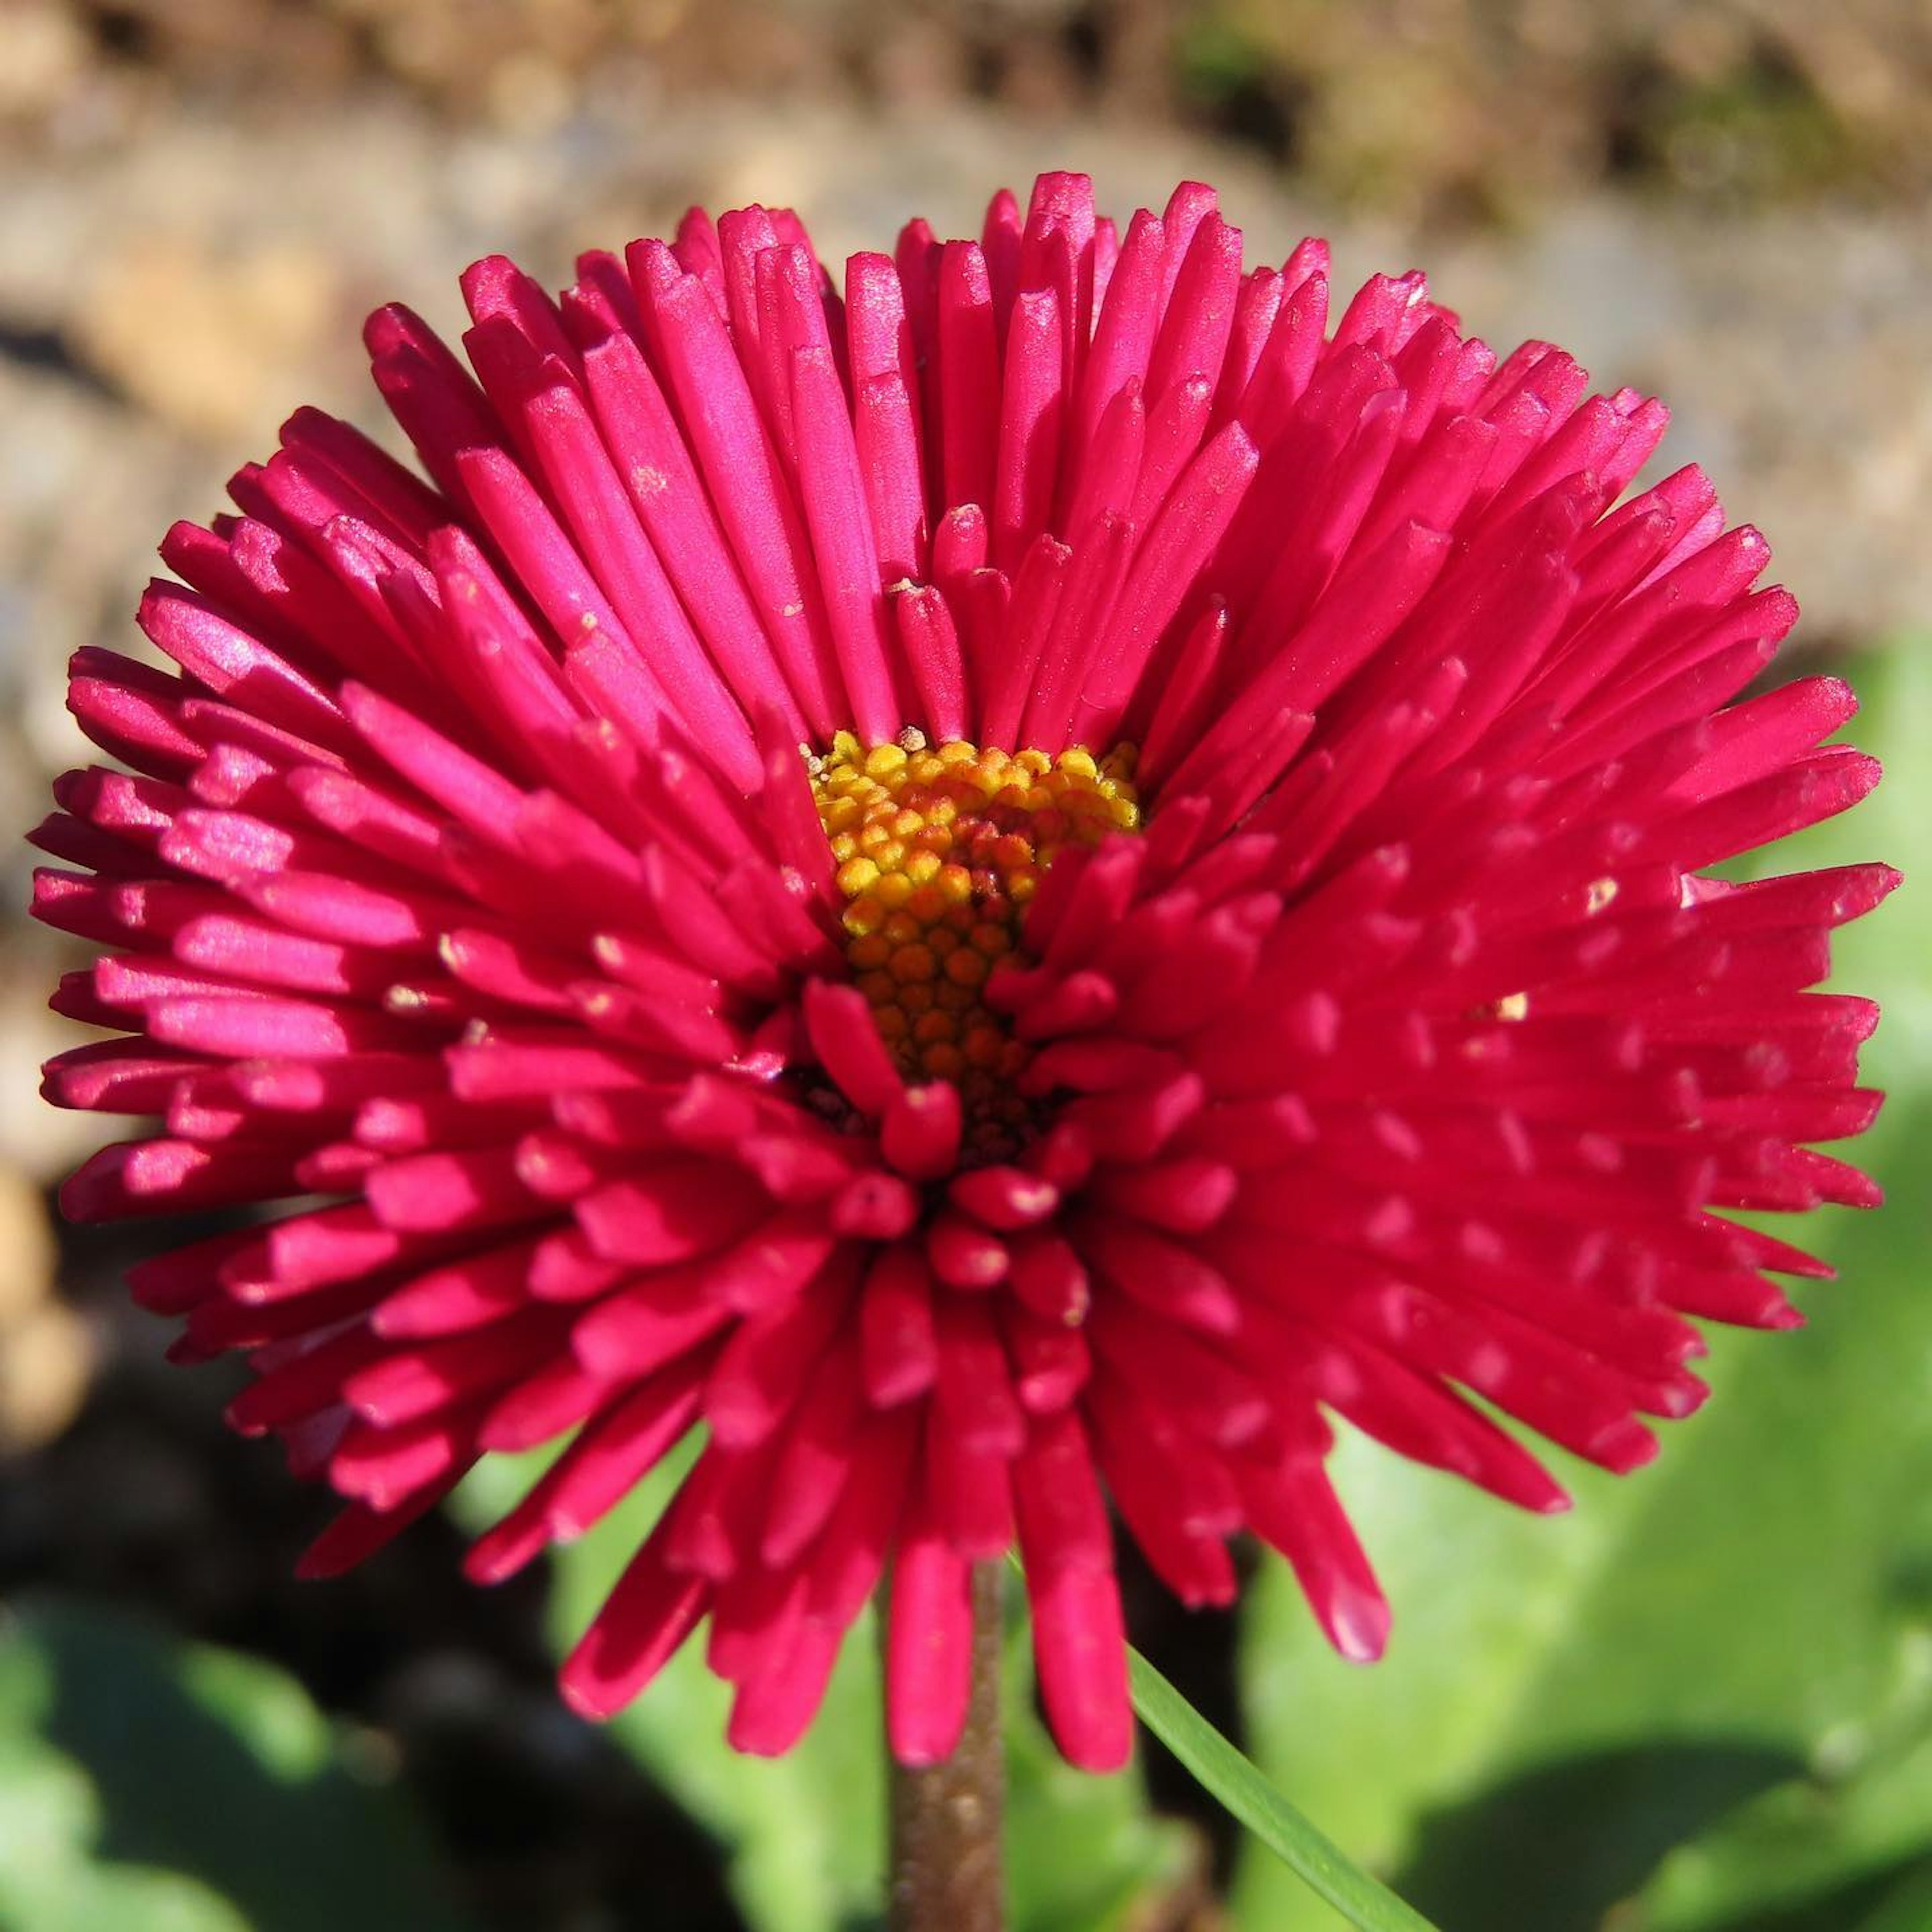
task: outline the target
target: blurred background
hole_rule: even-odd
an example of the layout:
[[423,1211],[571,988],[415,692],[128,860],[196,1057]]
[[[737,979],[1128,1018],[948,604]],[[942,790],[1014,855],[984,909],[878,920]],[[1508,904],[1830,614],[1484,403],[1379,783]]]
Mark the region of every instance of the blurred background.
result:
[[[123,644],[162,531],[217,508],[224,480],[306,400],[379,428],[357,350],[362,313],[393,296],[457,328],[456,271],[500,249],[556,284],[578,248],[667,231],[690,202],[795,205],[832,262],[923,212],[943,233],[974,232],[989,189],[1052,166],[1086,169],[1117,215],[1202,176],[1264,260],[1310,231],[1331,236],[1342,283],[1420,265],[1470,325],[1503,346],[1544,335],[1676,409],[1665,459],[1710,468],[1734,517],[1764,526],[1808,614],[1788,662],[1849,666],[1867,701],[1856,736],[1892,766],[1875,802],[1786,862],[1926,856],[1932,775],[1917,738],[1932,699],[1932,10],[1923,0],[0,0],[0,808],[21,828],[40,816],[47,778],[86,755],[62,706],[64,660],[82,644]],[[548,1676],[638,1520],[495,1594],[459,1581],[460,1525],[516,1487],[500,1471],[355,1577],[298,1586],[288,1571],[329,1506],[219,1426],[224,1373],[165,1369],[164,1326],[126,1306],[118,1274],[146,1238],[57,1228],[48,1194],[97,1131],[37,1101],[37,1063],[70,1040],[43,1006],[63,944],[21,917],[32,855],[12,844],[0,943],[0,1932],[836,1932],[875,1922],[880,1843],[870,1654],[856,1642],[808,1746],[778,1766],[728,1759],[713,1685],[681,1667],[623,1721],[592,1733],[556,1703]],[[1910,890],[1840,948],[1845,981],[1889,1003],[1870,1072],[1894,1097],[1868,1150],[1893,1204],[1810,1231],[1844,1280],[1806,1291],[1807,1334],[1716,1349],[1717,1401],[1624,1484],[1580,1478],[1574,1517],[1534,1524],[1367,1451],[1345,1454],[1340,1474],[1397,1605],[1391,1660],[1363,1674],[1328,1658],[1280,1576],[1260,1567],[1239,1616],[1186,1618],[1136,1581],[1130,1618],[1144,1647],[1321,1822],[1453,1932],[1932,1932],[1932,1334],[1922,1150],[1932,1130],[1932,917]],[[1316,1932],[1339,1922],[1228,1830],[1156,1749],[1126,1779],[1084,1780],[1055,1765],[1032,1721],[1021,1643],[1014,1674],[1013,1922],[1023,1932]]]

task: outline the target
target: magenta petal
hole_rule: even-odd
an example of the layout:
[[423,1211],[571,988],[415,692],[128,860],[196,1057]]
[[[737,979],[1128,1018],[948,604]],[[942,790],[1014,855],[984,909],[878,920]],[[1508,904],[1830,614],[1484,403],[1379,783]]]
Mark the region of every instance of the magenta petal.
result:
[[934,1526],[916,1520],[902,1536],[893,1568],[888,1624],[886,1696],[889,1739],[895,1756],[902,1764],[914,1766],[942,1762],[955,1748],[964,1724],[970,1691],[972,1621],[970,1565]]
[[683,1642],[703,1612],[711,1588],[703,1579],[678,1574],[663,1566],[661,1528],[633,1562],[559,1674],[560,1687],[574,1709],[593,1719],[608,1718],[635,1697]]

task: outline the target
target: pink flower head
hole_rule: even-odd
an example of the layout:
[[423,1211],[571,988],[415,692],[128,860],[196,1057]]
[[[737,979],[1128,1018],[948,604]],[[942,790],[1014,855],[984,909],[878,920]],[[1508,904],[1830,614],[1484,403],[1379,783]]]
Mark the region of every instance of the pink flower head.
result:
[[1499,361],[1409,276],[1373,278],[1334,314],[1322,244],[1244,272],[1241,237],[1194,184],[1117,233],[1075,175],[994,198],[980,240],[940,243],[921,221],[832,281],[794,214],[753,207],[581,262],[560,301],[500,258],[466,274],[468,368],[402,308],[368,325],[376,380],[430,482],[313,409],[232,484],[238,514],[172,530],[140,622],[175,670],[80,652],[71,708],[119,763],[61,779],[35,910],[110,950],[53,1004],[116,1035],[50,1064],[52,1100],[166,1123],[90,1159],[63,1195],[76,1219],[290,1204],[133,1270],[139,1301],[184,1321],[178,1360],[241,1351],[256,1376],[231,1414],[349,1500],[305,1562],[321,1575],[367,1557],[491,1452],[565,1442],[549,1472],[468,1559],[487,1582],[588,1527],[693,1430],[703,1454],[562,1671],[571,1702],[601,1715],[634,1696],[703,1619],[741,1748],[782,1751],[809,1722],[848,1625],[889,1574],[889,1726],[904,1762],[948,1753],[968,1695],[969,1566],[1019,1547],[1049,1720],[1074,1762],[1118,1766],[1131,1738],[1110,1508],[1182,1598],[1226,1602],[1238,1531],[1281,1550],[1336,1646],[1374,1657],[1388,1613],[1324,1469],[1334,1418],[1535,1510],[1562,1506],[1558,1484],[1472,1396],[1580,1456],[1627,1471],[1702,1398],[1693,1316],[1777,1328],[1799,1318],[1765,1273],[1824,1270],[1726,1211],[1875,1200],[1857,1171],[1800,1144],[1861,1131],[1877,1105],[1854,1081],[1870,1004],[1823,992],[1829,930],[1884,896],[1882,866],[1728,884],[1708,868],[1856,801],[1876,768],[1829,737],[1854,709],[1842,683],[1814,676],[1740,700],[1796,614],[1695,469],[1617,502],[1663,434],[1665,410],[1536,342]]

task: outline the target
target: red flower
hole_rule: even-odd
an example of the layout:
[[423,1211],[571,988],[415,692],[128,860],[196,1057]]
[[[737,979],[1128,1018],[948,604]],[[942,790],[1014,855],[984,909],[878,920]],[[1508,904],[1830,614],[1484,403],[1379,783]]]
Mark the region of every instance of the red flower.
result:
[[1021,1548],[1049,1718],[1076,1762],[1118,1765],[1131,1735],[1107,1498],[1172,1588],[1193,1604],[1231,1595],[1227,1538],[1246,1527],[1285,1552],[1333,1642],[1373,1657],[1388,1613],[1323,1469],[1333,1415],[1534,1510],[1562,1505],[1557,1484],[1465,1391],[1596,1462],[1628,1470],[1702,1399],[1692,1316],[1775,1328],[1799,1318],[1762,1271],[1822,1271],[1723,1211],[1876,1198],[1856,1171],[1796,1144],[1858,1132],[1877,1103],[1852,1083],[1870,1006],[1824,992],[1828,934],[1894,883],[1882,866],[1730,884],[1708,868],[1852,803],[1876,767],[1828,737],[1852,711],[1844,686],[1813,677],[1738,702],[1796,614],[1694,469],[1611,508],[1660,440],[1665,411],[1534,343],[1499,362],[1408,277],[1371,280],[1332,328],[1323,245],[1244,274],[1240,238],[1193,184],[1118,236],[1078,176],[994,200],[980,242],[937,243],[922,223],[848,266],[842,302],[791,214],[752,208],[583,261],[560,304],[500,259],[468,273],[470,373],[405,309],[371,319],[375,376],[434,487],[338,421],[303,410],[211,528],[177,526],[140,623],[179,674],[83,650],[70,702],[89,735],[126,766],[63,778],[36,910],[112,950],[54,1004],[119,1035],[50,1065],[55,1101],[166,1120],[89,1161],[63,1197],[77,1219],[332,1196],[140,1265],[137,1298],[185,1322],[180,1360],[242,1350],[258,1376],[232,1412],[350,1500],[307,1559],[316,1574],[355,1563],[440,1499],[481,1454],[570,1438],[552,1470],[470,1558],[487,1581],[588,1526],[693,1429],[704,1453],[563,1672],[571,1700],[600,1714],[631,1698],[704,1617],[742,1748],[782,1750],[808,1722],[845,1628],[890,1567],[890,1734],[909,1762],[949,1750],[966,1697],[970,1563]]

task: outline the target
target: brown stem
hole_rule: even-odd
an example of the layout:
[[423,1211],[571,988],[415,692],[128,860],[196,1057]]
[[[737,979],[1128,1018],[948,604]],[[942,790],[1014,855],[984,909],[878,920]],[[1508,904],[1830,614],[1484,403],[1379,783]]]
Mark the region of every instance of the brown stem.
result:
[[1003,1570],[998,1562],[982,1562],[973,1571],[974,1642],[970,1699],[963,1735],[950,1759],[921,1770],[890,1766],[890,1870],[888,1923],[891,1932],[1001,1932],[1005,1923],[1002,1827],[1004,1772],[999,1692]]

